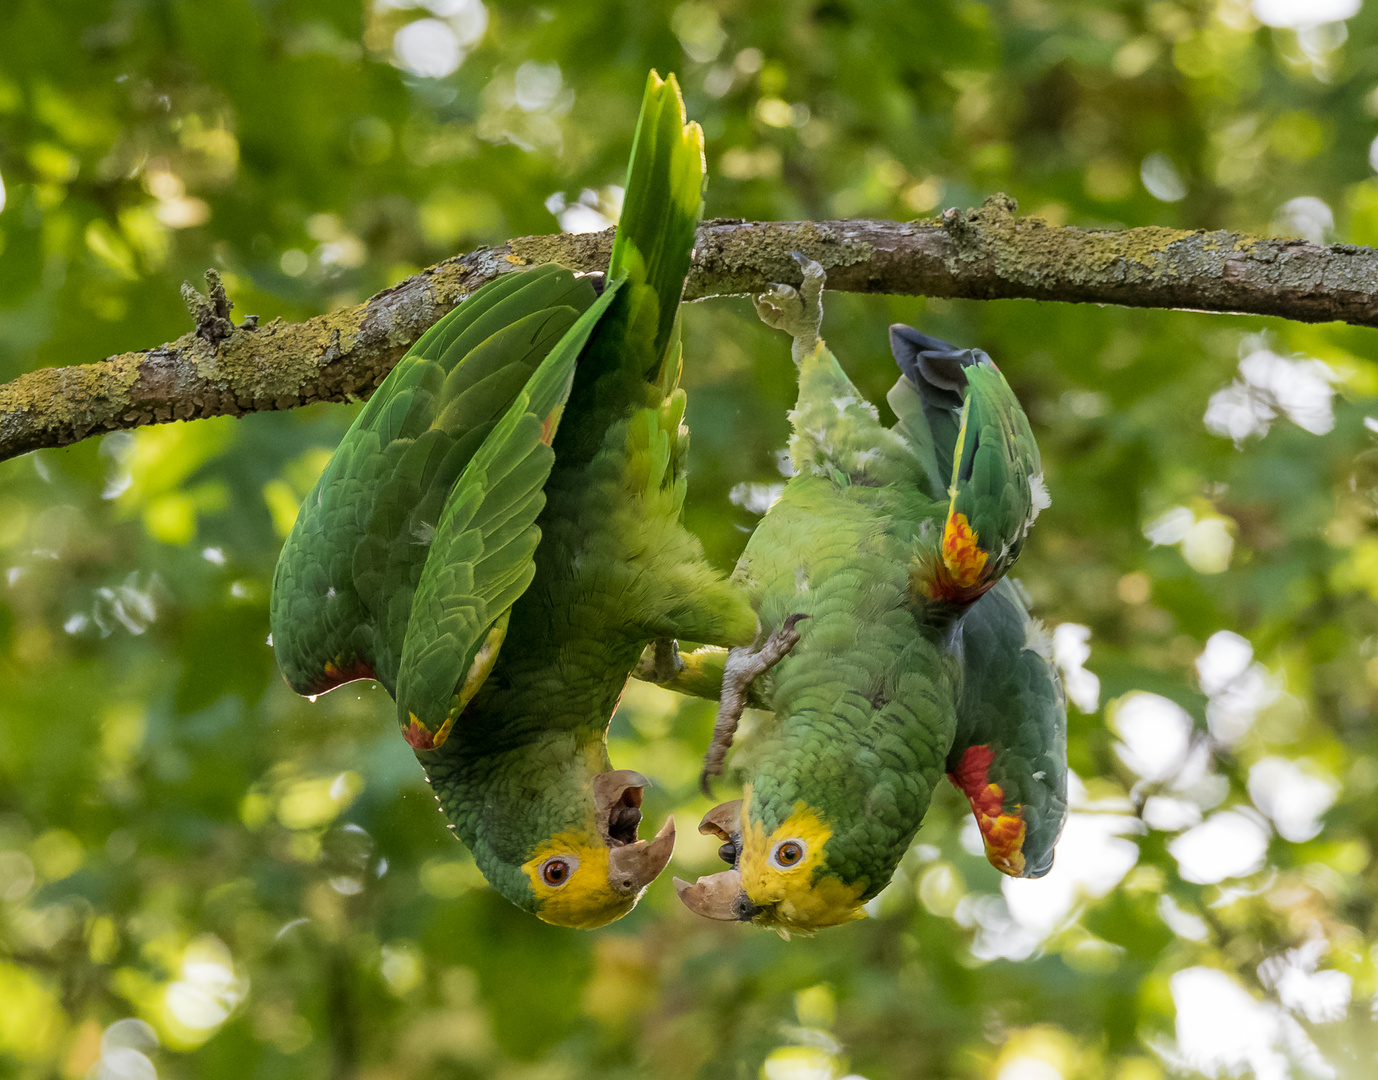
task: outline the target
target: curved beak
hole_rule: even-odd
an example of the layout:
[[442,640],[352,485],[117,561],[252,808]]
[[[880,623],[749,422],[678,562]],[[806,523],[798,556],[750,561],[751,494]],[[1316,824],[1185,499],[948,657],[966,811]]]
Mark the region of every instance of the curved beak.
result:
[[705,814],[699,825],[699,833],[723,839],[725,849],[730,845],[733,857],[733,868],[711,875],[700,877],[694,885],[678,878],[673,879],[680,900],[693,912],[707,918],[724,921],[750,921],[763,910],[753,904],[743,889],[737,865],[740,859],[742,800],[738,799],[715,806]]
[[638,806],[640,791],[650,784],[647,778],[635,770],[619,769],[598,774],[593,777],[593,783],[595,798],[601,806],[608,806],[620,798],[630,788],[636,789]]
[[705,835],[716,835],[725,842],[738,843],[742,830],[740,819],[743,800],[738,799],[720,804],[709,810],[701,820],[697,831]]
[[631,843],[612,846],[609,852],[609,881],[612,888],[620,894],[637,895],[665,869],[672,855],[675,843],[675,830],[673,817],[668,817],[652,841],[638,840]]
[[613,770],[594,776],[593,783],[596,818],[609,850],[609,882],[614,891],[625,896],[636,896],[662,872],[670,860],[675,844],[674,818],[668,818],[651,841],[637,839],[641,815],[642,793],[649,782],[645,776],[633,770]]
[[743,889],[738,871],[734,868],[700,878],[693,884],[678,878],[672,880],[681,900],[690,910],[703,917],[723,921],[751,921],[763,910],[752,903]]

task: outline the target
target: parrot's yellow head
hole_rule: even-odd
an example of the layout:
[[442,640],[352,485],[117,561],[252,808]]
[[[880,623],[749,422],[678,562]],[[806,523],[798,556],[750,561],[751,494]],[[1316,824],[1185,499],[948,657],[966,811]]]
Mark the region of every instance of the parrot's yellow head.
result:
[[653,839],[638,839],[643,791],[650,781],[631,770],[612,770],[601,738],[580,746],[568,733],[556,732],[539,742],[494,754],[480,755],[464,744],[468,731],[454,732],[441,748],[417,751],[443,811],[489,883],[508,900],[551,924],[577,928],[599,927],[626,915],[670,860],[676,840],[673,820],[668,818]]
[[532,907],[539,919],[554,925],[590,929],[615,921],[631,911],[648,885],[658,876],[670,860],[675,841],[674,819],[668,818],[652,841],[637,839],[642,791],[648,780],[631,770],[615,770],[592,777],[591,820],[581,826],[560,831],[538,845],[521,867],[535,901]]
[[751,922],[776,929],[786,936],[791,932],[809,933],[864,917],[862,901],[867,882],[846,883],[828,869],[827,848],[834,831],[822,814],[801,801],[794,804],[793,812],[770,831],[758,820],[752,820],[749,788],[746,799],[725,803],[707,812],[699,831],[724,839],[720,854],[733,868],[698,880],[694,885],[675,879],[681,899],[695,912],[710,918]]

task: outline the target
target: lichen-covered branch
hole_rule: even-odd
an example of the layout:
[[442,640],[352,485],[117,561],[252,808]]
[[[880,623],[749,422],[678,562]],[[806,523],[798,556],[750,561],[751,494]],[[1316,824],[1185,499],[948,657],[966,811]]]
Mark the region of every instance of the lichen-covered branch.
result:
[[[948,211],[935,220],[900,223],[887,221],[781,222],[710,221],[701,226],[686,295],[687,299],[760,292],[773,281],[795,281],[800,271],[789,253],[798,251],[824,265],[833,290],[975,299],[1019,298],[1272,315],[1307,322],[1334,321],[1378,327],[1378,250],[1347,245],[1318,246],[1302,240],[1255,238],[1227,232],[1182,231],[1153,227],[1112,231],[1050,226],[1038,218],[1015,218],[1013,201],[998,195],[973,212]],[[444,261],[360,304],[296,324],[232,325],[228,301],[213,280],[210,297],[188,296],[198,328],[165,345],[80,366],[39,369],[0,387],[0,460],[41,447],[63,446],[102,432],[173,420],[274,409],[367,396],[423,331],[475,289],[500,274],[530,264],[555,260],[580,271],[605,268],[612,247],[610,233],[527,237]]]

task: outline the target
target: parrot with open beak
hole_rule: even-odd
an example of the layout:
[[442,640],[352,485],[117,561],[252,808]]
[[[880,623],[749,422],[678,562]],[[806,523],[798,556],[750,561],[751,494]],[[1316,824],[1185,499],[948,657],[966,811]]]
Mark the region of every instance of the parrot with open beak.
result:
[[887,428],[820,339],[823,269],[801,257],[804,287],[778,286],[756,301],[764,321],[791,333],[800,386],[789,449],[795,472],[748,541],[734,575],[759,613],[763,642],[750,648],[705,648],[686,656],[670,687],[709,697],[720,686],[720,717],[705,760],[704,781],[720,771],[742,710],[750,705],[771,711],[744,752],[745,796],[709,810],[699,829],[718,838],[729,869],[692,884],[675,879],[682,901],[701,915],[807,933],[862,917],[864,904],[887,884],[923,820],[938,781],[945,772],[970,800],[992,864],[1009,875],[1036,877],[1048,871],[1066,806],[1065,707],[1043,634],[1004,575],[1016,560],[1037,514],[1047,504],[1037,447],[1019,402],[985,352],[955,347],[897,324],[890,343],[903,374],[887,398],[900,422]]
[[630,672],[647,643],[681,637],[727,647],[752,641],[758,621],[745,595],[708,564],[697,540],[681,525],[687,447],[678,310],[703,200],[702,132],[686,120],[677,83],[650,73],[636,132],[623,207],[606,276],[581,276],[552,265],[509,274],[477,291],[418,340],[362,410],[303,506],[276,568],[271,609],[272,639],[280,667],[295,690],[313,696],[355,679],[376,678],[396,699],[399,727],[424,768],[444,813],[490,883],[508,899],[551,924],[593,928],[625,915],[669,861],[675,838],[671,820],[650,841],[637,839],[645,777],[610,767],[606,728]]

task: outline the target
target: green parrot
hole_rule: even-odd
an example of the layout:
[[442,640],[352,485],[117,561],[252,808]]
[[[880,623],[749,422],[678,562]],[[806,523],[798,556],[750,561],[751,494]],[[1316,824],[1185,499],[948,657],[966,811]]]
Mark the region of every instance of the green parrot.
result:
[[606,728],[630,672],[648,642],[682,637],[729,647],[753,640],[758,621],[746,597],[708,564],[698,542],[680,523],[686,480],[678,309],[703,199],[702,132],[686,121],[678,85],[651,72],[635,136],[622,212],[605,281],[552,266],[509,274],[479,290],[428,331],[388,376],[349,430],[303,507],[278,563],[271,607],[272,640],[281,669],[296,691],[314,696],[354,679],[375,678],[395,697],[402,733],[417,754],[444,812],[489,882],[508,899],[549,923],[579,927],[600,926],[627,913],[668,861],[675,841],[672,820],[651,841],[637,840],[644,776],[610,767]]
[[887,429],[820,339],[822,268],[804,260],[804,294],[782,285],[756,302],[765,322],[792,332],[800,382],[789,452],[796,472],[750,538],[733,577],[749,594],[769,637],[759,649],[706,649],[688,654],[670,687],[708,697],[721,685],[720,719],[705,761],[705,779],[719,771],[744,705],[773,711],[746,753],[744,798],[711,809],[699,828],[724,840],[720,853],[733,868],[677,887],[686,905],[703,915],[807,933],[863,916],[862,905],[887,885],[927,811],[938,778],[946,771],[971,801],[991,862],[1008,875],[1039,876],[1049,869],[1066,802],[1065,708],[1043,635],[1004,576],[1015,561],[1038,511],[1047,504],[1036,445],[1019,403],[989,357],[895,326],[890,340],[903,374],[887,397],[900,421]]

